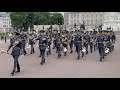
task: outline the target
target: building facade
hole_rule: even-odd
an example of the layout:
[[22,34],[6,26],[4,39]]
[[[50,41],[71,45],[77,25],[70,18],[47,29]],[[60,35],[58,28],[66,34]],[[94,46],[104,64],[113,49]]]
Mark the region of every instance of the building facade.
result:
[[80,27],[80,23],[81,25],[84,21],[85,23],[86,28],[92,29],[99,26],[99,25],[103,24],[104,20],[104,16],[106,12],[67,12],[65,13],[64,14],[64,25],[67,26],[72,26],[76,23],[78,27],[79,30]]
[[9,31],[11,28],[11,24],[10,13],[4,12],[0,12],[0,32],[9,32]]

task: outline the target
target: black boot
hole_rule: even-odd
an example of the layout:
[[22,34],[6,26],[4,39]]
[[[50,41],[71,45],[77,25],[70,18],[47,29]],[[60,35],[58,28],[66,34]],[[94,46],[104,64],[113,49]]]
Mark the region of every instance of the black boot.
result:
[[15,72],[16,71],[12,71],[11,75],[13,76]]
[[14,73],[16,73],[20,72],[20,70],[18,70]]

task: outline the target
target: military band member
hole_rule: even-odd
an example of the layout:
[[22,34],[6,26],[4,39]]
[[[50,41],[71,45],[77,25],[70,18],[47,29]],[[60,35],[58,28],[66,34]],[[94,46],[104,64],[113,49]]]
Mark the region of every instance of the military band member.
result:
[[97,41],[98,45],[97,43],[99,52],[100,58],[100,63],[104,57],[104,50],[105,52],[104,48],[104,44],[105,38],[103,34],[102,35],[102,31],[100,31],[98,36],[97,37]]
[[[12,42],[11,42],[9,47],[8,48],[7,53],[12,47],[12,51],[11,55],[13,56],[14,60],[14,64],[13,69],[11,74],[14,75],[15,71],[16,73],[19,72],[20,72],[20,66],[18,61],[19,55],[20,57],[22,47],[22,43],[19,38],[19,35],[21,34],[17,33],[15,35],[15,40]],[[17,72],[16,70],[17,67]]]
[[62,40],[60,34],[61,33],[58,33],[56,39],[56,49],[58,50],[56,50],[58,54],[58,60],[61,56],[61,50]]
[[79,31],[78,31],[76,36],[75,34],[75,43],[76,49],[78,56],[77,58],[79,61],[80,57],[80,51],[82,47],[82,36],[81,36]]
[[69,36],[69,42],[70,50],[70,54],[73,53],[73,50],[74,38],[73,32],[71,32]]
[[93,50],[93,35],[91,30],[90,32],[90,50],[91,54]]
[[48,42],[47,38],[45,34],[45,31],[43,30],[40,31],[41,35],[40,33],[41,36],[35,40],[39,40],[39,47],[41,54],[41,60],[40,64],[43,65],[44,62],[45,64],[45,52],[47,45],[48,47]]
[[86,33],[85,38],[86,36],[85,40],[86,40],[85,44],[86,52],[86,56],[88,53],[88,46],[90,42],[90,38],[89,33],[87,30]]
[[52,41],[52,37],[50,37],[51,33],[52,32],[48,32],[48,36],[47,37],[48,41],[49,53],[47,54],[51,54],[51,47]]
[[22,46],[24,54],[26,55],[27,53],[25,49],[27,38],[27,36],[23,30],[21,35],[20,33],[20,37],[22,41]]
[[29,38],[29,45],[31,46],[31,50],[30,54],[36,53],[35,52],[34,47],[35,41],[34,40],[34,36],[30,35]]

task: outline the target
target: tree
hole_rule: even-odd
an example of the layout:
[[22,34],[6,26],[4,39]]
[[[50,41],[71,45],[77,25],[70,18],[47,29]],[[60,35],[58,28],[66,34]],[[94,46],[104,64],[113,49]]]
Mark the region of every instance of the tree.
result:
[[12,25],[18,32],[19,28],[21,31],[24,27],[24,29],[27,29],[29,25],[28,18],[28,13],[26,12],[11,12],[10,16]]
[[62,14],[60,13],[52,13],[53,17],[52,15],[50,22],[51,20],[53,25],[55,24],[59,25],[63,25],[64,19]]

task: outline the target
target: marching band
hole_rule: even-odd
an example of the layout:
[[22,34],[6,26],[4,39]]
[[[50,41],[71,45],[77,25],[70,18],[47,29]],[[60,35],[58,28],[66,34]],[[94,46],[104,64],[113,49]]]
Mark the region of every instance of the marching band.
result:
[[[86,53],[86,56],[89,52],[91,53],[94,51],[98,50],[100,57],[100,63],[104,57],[105,59],[105,56],[114,50],[114,46],[116,39],[115,33],[112,31],[98,31],[100,32],[94,31],[82,31],[78,30],[72,31],[63,30],[57,31],[59,30],[53,30],[53,32],[52,32],[49,30],[45,32],[44,30],[41,30],[38,36],[35,35],[35,33],[28,35],[23,31],[22,34],[16,33],[14,38],[12,35],[10,42],[10,45],[7,51],[8,52],[10,48],[14,48],[12,49],[12,53],[14,60],[14,65],[13,70],[11,74],[14,75],[14,72],[16,72],[16,66],[17,68],[17,72],[20,72],[20,66],[18,60],[18,59],[21,54],[26,56],[27,52],[25,49],[25,48],[27,44],[28,48],[31,48],[30,54],[31,54],[35,53],[34,44],[35,46],[37,39],[39,42],[39,47],[41,60],[40,63],[42,66],[45,62],[45,54],[47,54],[47,56],[51,54],[52,49],[51,48],[51,44],[53,47],[53,49],[56,49],[56,51],[58,59],[61,57],[61,52],[64,52],[64,56],[66,56],[68,53],[68,49],[70,49],[70,53],[71,55],[74,51],[73,49],[75,48],[76,53],[77,51],[77,60],[81,59],[80,55],[82,55],[83,58]],[[88,47],[90,47],[90,50],[88,50]],[[3,51],[0,52],[4,53]]]

